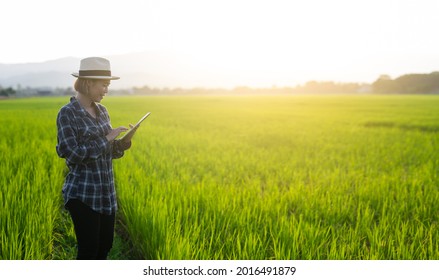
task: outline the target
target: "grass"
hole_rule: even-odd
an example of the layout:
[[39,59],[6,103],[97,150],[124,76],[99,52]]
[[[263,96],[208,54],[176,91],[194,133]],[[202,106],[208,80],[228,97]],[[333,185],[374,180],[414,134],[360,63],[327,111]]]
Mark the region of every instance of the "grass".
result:
[[[115,174],[120,207],[116,241],[110,259],[405,259],[439,259],[438,226],[439,194],[438,166],[439,96],[335,96],[311,95],[307,96],[171,96],[108,98],[103,102],[110,111],[113,127],[134,122],[148,111],[153,112],[135,135],[132,147],[121,160],[115,160]],[[0,102],[0,133],[10,136],[0,139],[0,200],[5,211],[1,211],[0,228],[2,235],[0,259],[73,259],[75,254],[73,229],[67,213],[61,210],[61,190],[65,165],[55,154],[56,136],[55,120],[58,109],[67,102],[68,98],[5,100]]]
[[[425,96],[338,96],[278,96],[273,98],[244,96],[246,97],[162,98],[138,100],[135,106],[127,100],[132,112],[154,111],[152,116],[136,136],[132,152],[116,165],[120,199],[127,226],[134,243],[142,249],[145,258],[163,259],[438,259],[437,226],[438,195],[437,166],[437,109],[437,97]],[[394,123],[392,127],[369,124],[384,121]],[[117,107],[123,111],[124,103],[118,102]]]
[[[0,138],[0,183],[1,187],[0,196],[2,210],[0,212],[1,250],[0,259],[50,259],[52,254],[53,233],[58,207],[58,192],[59,184],[62,180],[61,165],[55,163],[59,161],[53,151],[53,147],[49,132],[53,130],[52,112],[44,108],[47,104],[42,101],[0,101],[1,118],[0,123],[0,133],[4,136]],[[31,111],[31,104],[35,105]]]

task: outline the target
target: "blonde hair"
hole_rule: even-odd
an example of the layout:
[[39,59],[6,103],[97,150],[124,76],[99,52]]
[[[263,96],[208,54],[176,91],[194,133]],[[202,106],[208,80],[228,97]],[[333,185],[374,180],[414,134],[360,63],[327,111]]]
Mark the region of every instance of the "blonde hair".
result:
[[76,91],[81,94],[87,95],[89,91],[89,87],[91,80],[89,79],[78,78],[75,82],[74,87],[75,91]]

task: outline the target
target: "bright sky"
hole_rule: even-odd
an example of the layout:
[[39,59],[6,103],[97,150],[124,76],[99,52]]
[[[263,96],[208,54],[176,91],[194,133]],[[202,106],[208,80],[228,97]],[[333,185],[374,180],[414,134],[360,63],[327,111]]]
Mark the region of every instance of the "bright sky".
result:
[[194,62],[222,71],[240,74],[249,81],[261,81],[274,84],[297,82],[307,79],[345,81],[372,82],[381,74],[398,75],[409,73],[424,73],[439,70],[439,0],[241,0],[93,0],[37,0],[2,0],[0,22],[1,30],[0,63],[39,62],[68,56],[83,57],[97,55],[101,56],[151,50],[173,51],[191,57]]

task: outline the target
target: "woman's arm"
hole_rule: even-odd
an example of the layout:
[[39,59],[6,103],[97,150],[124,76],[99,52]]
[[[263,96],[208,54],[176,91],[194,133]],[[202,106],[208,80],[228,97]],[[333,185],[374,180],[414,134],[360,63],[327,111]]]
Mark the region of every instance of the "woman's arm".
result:
[[58,114],[57,121],[58,135],[57,133],[58,143],[56,149],[59,156],[66,159],[70,163],[78,164],[86,162],[91,160],[95,160],[107,152],[111,149],[111,143],[107,140],[106,136],[98,136],[91,140],[83,143],[78,143],[78,133],[76,125],[74,121],[75,117],[71,109],[66,108],[62,108]]
[[131,141],[127,142],[120,140],[115,140],[113,143],[113,150],[112,157],[115,159],[120,158],[124,155],[124,151],[130,148],[131,146]]

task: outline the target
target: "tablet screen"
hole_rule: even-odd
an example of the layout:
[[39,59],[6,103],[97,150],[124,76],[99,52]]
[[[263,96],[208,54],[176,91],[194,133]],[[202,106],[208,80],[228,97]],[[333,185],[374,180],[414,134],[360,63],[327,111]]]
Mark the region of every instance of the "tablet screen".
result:
[[117,140],[122,140],[129,135],[131,135],[140,124],[152,113],[150,112],[149,112],[143,116],[134,126],[130,129],[120,138]]

